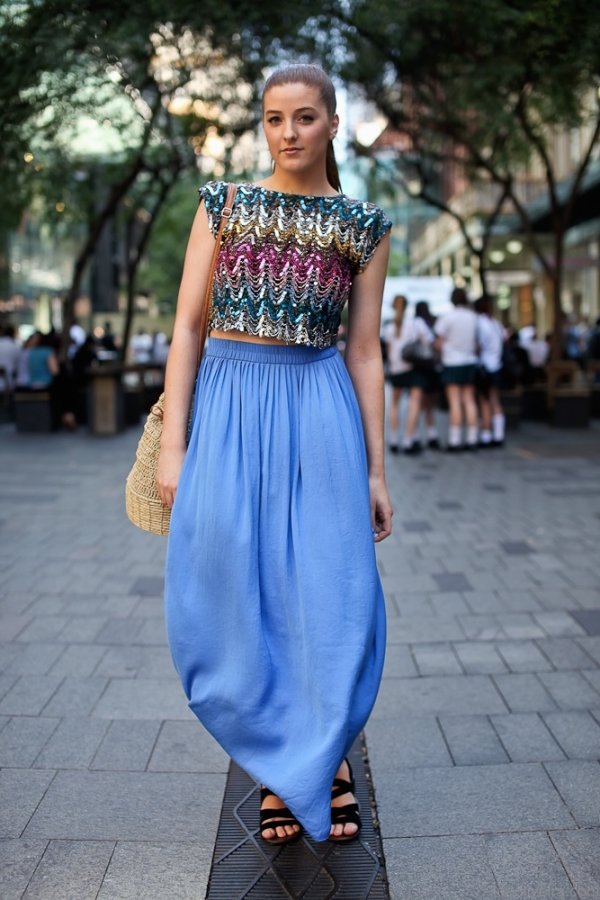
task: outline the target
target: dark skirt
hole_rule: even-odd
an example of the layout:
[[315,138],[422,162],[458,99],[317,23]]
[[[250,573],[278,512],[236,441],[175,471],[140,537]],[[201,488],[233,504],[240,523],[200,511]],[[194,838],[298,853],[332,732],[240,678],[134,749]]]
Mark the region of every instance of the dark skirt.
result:
[[442,383],[445,385],[457,385],[461,386],[472,385],[475,383],[476,369],[476,364],[469,365],[444,366],[442,373]]

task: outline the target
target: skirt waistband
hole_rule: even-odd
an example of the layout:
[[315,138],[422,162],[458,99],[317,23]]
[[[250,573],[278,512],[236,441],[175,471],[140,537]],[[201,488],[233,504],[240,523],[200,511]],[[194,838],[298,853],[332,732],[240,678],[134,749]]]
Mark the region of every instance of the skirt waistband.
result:
[[204,356],[247,361],[266,364],[302,364],[318,362],[336,355],[338,351],[335,346],[324,348],[317,348],[306,346],[281,346],[265,343],[240,341],[208,337]]

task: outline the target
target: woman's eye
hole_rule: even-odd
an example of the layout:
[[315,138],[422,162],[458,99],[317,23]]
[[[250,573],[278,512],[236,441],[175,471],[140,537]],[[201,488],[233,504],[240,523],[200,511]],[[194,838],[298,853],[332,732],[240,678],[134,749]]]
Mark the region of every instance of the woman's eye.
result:
[[268,123],[272,125],[276,125],[280,123],[281,119],[277,116],[273,116],[267,119]]
[[300,121],[306,122],[310,122],[314,121],[314,117],[310,115],[305,115],[301,116]]

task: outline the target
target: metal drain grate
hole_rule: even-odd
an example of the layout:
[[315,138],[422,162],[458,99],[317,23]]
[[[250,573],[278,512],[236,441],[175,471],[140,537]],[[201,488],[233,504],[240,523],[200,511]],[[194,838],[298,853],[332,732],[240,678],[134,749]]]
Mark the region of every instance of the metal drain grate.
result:
[[271,847],[261,840],[258,831],[259,788],[234,762],[230,765],[206,898],[210,900],[358,900],[389,900],[381,842],[373,820],[373,798],[364,741],[361,735],[351,750],[350,758],[356,782],[356,796],[361,808],[362,828],[360,838],[348,844],[316,843],[306,836],[291,844]]

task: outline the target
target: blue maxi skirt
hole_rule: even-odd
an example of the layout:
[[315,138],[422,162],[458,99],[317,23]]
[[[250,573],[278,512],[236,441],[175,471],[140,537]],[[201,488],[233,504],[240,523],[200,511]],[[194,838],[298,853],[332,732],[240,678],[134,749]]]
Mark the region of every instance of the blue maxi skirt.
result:
[[365,443],[357,401],[345,364],[336,349],[276,346],[210,338],[197,379],[191,435],[173,507],[166,562],[165,593],[167,629],[172,656],[193,712],[229,755],[256,781],[265,784],[285,802],[314,840],[326,840],[331,826],[331,785],[339,765],[368,718],[380,684],[385,646],[384,600],[376,564],[371,524]]

